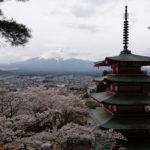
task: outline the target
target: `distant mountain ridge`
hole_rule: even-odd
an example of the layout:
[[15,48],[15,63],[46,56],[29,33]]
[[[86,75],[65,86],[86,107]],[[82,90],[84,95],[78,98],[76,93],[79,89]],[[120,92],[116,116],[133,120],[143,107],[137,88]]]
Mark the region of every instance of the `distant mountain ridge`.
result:
[[[99,69],[96,67],[94,67],[94,62],[90,61],[87,61],[79,59],[72,58],[68,59],[58,58],[60,57],[54,58],[49,58],[43,59],[45,58],[36,57],[38,58],[27,59],[29,60],[17,62],[5,65],[0,65],[0,75],[8,74],[6,75],[17,74],[21,75],[30,74],[47,74],[52,73],[61,74],[65,73],[70,74],[68,73],[75,74],[81,73],[90,74],[88,73],[92,74],[93,73],[100,74],[105,70],[110,70],[110,67],[100,67]],[[142,70],[147,70],[149,74],[150,71],[150,68],[142,68]]]
[[[29,60],[17,62],[5,65],[0,65],[0,75],[9,74],[7,75],[16,74],[31,74],[48,73],[52,73],[56,72],[65,73],[69,72],[74,73],[80,73],[84,72],[101,74],[104,70],[111,70],[110,67],[99,67],[99,69],[96,67],[94,67],[94,62],[85,60],[72,58],[68,59],[58,58],[60,57],[50,58],[46,58],[36,57],[38,58],[27,59]],[[150,71],[150,68],[142,68],[142,70],[147,70],[149,75]]]
[[79,59],[72,58],[64,60],[61,58],[56,59],[52,58],[50,59],[46,59],[38,57],[37,58],[29,59],[25,61],[17,62],[5,65],[0,65],[0,68],[17,68],[19,70],[26,70],[43,71],[75,71],[85,71],[96,70],[96,68],[92,66],[95,64],[91,61],[87,61]]

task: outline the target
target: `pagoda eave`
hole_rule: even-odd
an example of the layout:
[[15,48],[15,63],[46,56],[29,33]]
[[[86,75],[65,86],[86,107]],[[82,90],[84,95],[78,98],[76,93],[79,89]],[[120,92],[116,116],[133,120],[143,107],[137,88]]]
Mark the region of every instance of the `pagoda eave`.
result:
[[111,65],[109,64],[103,64],[99,65],[94,65],[94,67],[99,67],[103,66],[108,67]]
[[124,83],[150,83],[150,76],[144,75],[118,75],[108,76],[109,75],[105,76],[97,77],[93,78],[93,82],[106,82],[104,81],[109,82]]
[[87,109],[88,112],[90,116],[91,116],[95,123],[100,125],[100,128],[106,129],[123,130],[150,130],[150,115],[113,115],[104,109]]
[[150,65],[150,57],[148,57],[149,59],[148,61],[143,58],[142,58],[141,62],[140,60],[132,60],[132,58],[130,59],[124,60],[121,58],[117,60],[116,58],[116,60],[111,58],[106,57],[105,60],[97,62],[94,62],[94,67],[107,66],[109,66],[113,64],[119,64],[123,63],[121,64],[132,65],[130,64],[135,65],[139,65],[140,67],[143,66],[149,66]]
[[91,97],[98,102],[101,103],[112,105],[124,105],[128,106],[132,105],[137,106],[135,105],[139,106],[137,105],[144,106],[150,106],[150,100],[149,102],[150,97],[149,95],[143,94],[138,94],[140,95],[134,94],[116,94],[116,95],[106,92],[102,92],[100,93],[90,93],[90,97]]
[[92,82],[100,83],[104,83],[104,81],[100,81],[92,80]]

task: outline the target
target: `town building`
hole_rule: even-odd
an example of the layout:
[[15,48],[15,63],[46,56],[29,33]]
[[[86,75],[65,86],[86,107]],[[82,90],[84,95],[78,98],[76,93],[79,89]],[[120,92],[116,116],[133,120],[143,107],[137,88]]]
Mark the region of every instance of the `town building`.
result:
[[[128,50],[128,20],[127,5],[125,8],[125,18],[124,25],[123,42],[124,48],[119,55],[112,57],[106,57],[104,60],[93,63],[95,67],[108,66],[112,67],[106,76],[104,76],[93,78],[93,82],[102,83],[108,85],[105,92],[97,93],[92,93],[89,95],[102,105],[102,109],[88,109],[89,116],[91,116],[95,123],[100,125],[100,129],[104,130],[113,129],[118,132],[121,132],[128,140],[128,142],[121,141],[117,144],[122,144],[129,150],[148,150],[150,147],[150,114],[145,110],[146,106],[150,106],[150,97],[147,93],[142,87],[150,84],[150,76],[148,76],[146,71],[141,71],[141,66],[150,66],[150,57],[143,56],[132,54],[130,50]],[[107,149],[109,148],[104,148]]]

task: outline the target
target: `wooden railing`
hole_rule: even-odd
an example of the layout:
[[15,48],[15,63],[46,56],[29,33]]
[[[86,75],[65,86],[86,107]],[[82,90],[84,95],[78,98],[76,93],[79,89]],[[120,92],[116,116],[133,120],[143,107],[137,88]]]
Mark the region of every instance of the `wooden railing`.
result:
[[124,90],[122,91],[112,90],[108,88],[106,88],[106,91],[112,93],[116,94],[117,93],[140,93],[138,94],[145,93],[149,93],[146,91],[141,90],[143,91],[140,90]]
[[111,93],[115,93],[114,94],[118,92],[114,90],[109,89],[111,88],[106,88],[106,91]]
[[147,71],[133,71],[135,72],[127,71],[123,71],[119,72],[113,71],[108,71],[108,74],[131,74],[132,76],[132,74],[136,75],[134,74],[139,75],[147,75]]

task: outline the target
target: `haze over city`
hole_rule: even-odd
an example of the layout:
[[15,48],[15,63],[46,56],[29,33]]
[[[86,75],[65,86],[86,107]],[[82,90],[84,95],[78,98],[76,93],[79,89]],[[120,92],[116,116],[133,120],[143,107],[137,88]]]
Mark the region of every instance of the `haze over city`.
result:
[[150,1],[146,0],[141,1],[139,0],[121,0],[123,1],[115,0],[78,0],[74,1],[66,0],[61,1],[57,0],[44,0],[44,2],[41,0],[31,0],[25,3],[13,1],[7,1],[1,4],[1,7],[7,19],[11,19],[12,18],[18,22],[24,24],[32,30],[32,37],[25,47],[10,47],[9,44],[4,42],[6,40],[1,38],[1,42],[6,44],[8,46],[1,47],[0,52],[0,64],[5,64],[37,57],[52,58],[60,57],[64,59],[74,58],[93,61],[98,61],[106,57],[119,54],[122,49],[123,51],[123,18],[124,6],[127,5],[129,14],[129,49],[134,53],[142,55],[149,56],[150,54],[150,45],[149,41],[150,37],[150,31],[148,28],[150,25],[150,21],[149,19],[150,13],[149,9],[150,5]]

